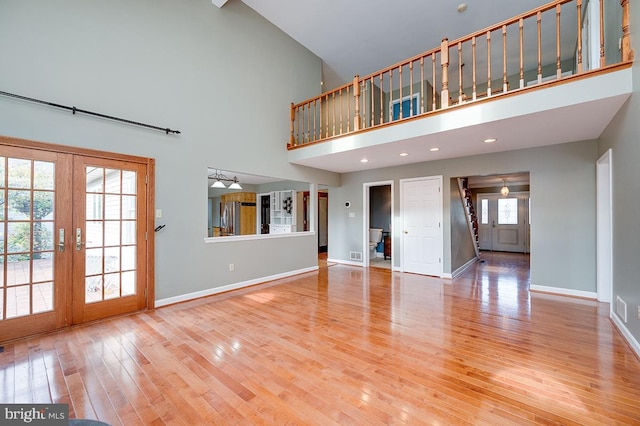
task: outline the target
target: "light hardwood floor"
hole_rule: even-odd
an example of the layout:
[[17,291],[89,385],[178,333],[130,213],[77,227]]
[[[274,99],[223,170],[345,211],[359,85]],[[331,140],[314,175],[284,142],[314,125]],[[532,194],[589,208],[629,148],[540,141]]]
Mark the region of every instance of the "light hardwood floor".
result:
[[433,424],[437,425],[478,424],[640,424],[640,363],[607,318],[608,305],[591,301],[529,292],[528,256],[488,253],[486,263],[479,263],[455,280],[444,280],[375,268],[365,269],[341,265],[322,267],[318,273],[309,273],[248,288],[8,344],[0,355],[0,402],[69,403],[72,417],[95,418],[114,424],[235,424]]

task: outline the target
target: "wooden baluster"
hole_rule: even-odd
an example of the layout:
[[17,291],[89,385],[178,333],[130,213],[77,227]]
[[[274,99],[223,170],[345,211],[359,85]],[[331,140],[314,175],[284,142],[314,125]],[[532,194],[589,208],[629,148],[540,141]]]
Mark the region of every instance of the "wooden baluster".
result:
[[472,37],[472,100],[476,100],[477,96],[477,85],[476,78],[477,80],[476,71],[476,36]]
[[630,17],[629,0],[621,0],[622,12],[622,36],[621,45],[622,61],[633,61],[634,57],[634,51],[630,45]]
[[600,67],[604,67],[606,65],[605,52],[605,47],[604,24],[604,0],[600,0],[599,4],[600,6],[600,23],[599,21],[600,29]]
[[298,106],[297,111],[298,122],[297,131],[297,139],[299,144],[304,144],[304,136],[301,130],[301,118],[302,114],[301,110],[302,106]]
[[308,115],[307,124],[307,129],[306,135],[308,143],[309,142],[312,140],[311,135],[311,105],[310,102],[307,106]]
[[447,108],[449,105],[449,78],[448,74],[449,60],[449,51],[448,38],[443,38],[441,45],[441,55],[442,77],[441,105],[442,108]]
[[402,73],[403,69],[402,65],[400,66],[399,67],[399,103],[400,101],[399,107],[400,115],[400,119],[404,118],[403,97],[403,88]]
[[[350,133],[351,120],[350,115],[350,111],[351,109],[350,102],[347,107],[347,133]],[[349,100],[351,99],[350,92],[350,87],[352,86],[347,86],[346,91],[347,89],[347,100]]]
[[313,127],[313,139],[315,142],[318,138],[317,118],[318,111],[317,100],[318,99],[314,99],[314,108]]
[[343,100],[342,96],[343,90],[340,90],[339,97],[339,117],[340,121],[339,123],[340,129],[339,134],[342,135],[343,133]]
[[522,88],[524,87],[524,63],[523,40],[523,34],[524,20],[521,18],[519,21],[519,32],[520,54],[520,78],[519,87]]
[[353,81],[353,89],[355,105],[354,120],[354,131],[360,130],[360,95],[359,76],[355,74]]
[[290,110],[290,135],[289,146],[291,147],[296,145],[295,136],[295,107],[293,103],[291,103]]
[[413,95],[413,61],[411,61],[409,65],[410,75],[410,91],[409,106],[410,104],[409,111],[409,117],[413,116],[413,115],[417,112],[413,111],[413,101],[412,103]]
[[389,111],[389,122],[393,122],[393,107],[392,109],[393,101],[393,69],[389,69],[389,106],[390,104]]
[[491,32],[487,30],[487,97],[491,97]]
[[556,7],[556,47],[557,51],[556,54],[557,56],[556,61],[557,75],[557,79],[560,79],[562,74],[561,67],[561,39],[560,30],[561,32],[560,24],[561,6],[559,3]]
[[325,108],[326,112],[325,138],[328,138],[329,136],[329,97],[328,93],[325,97]]
[[[365,96],[361,96],[361,109],[360,107],[361,115],[361,122],[362,128],[366,128],[367,121],[366,118],[366,107],[367,105]],[[366,81],[364,80],[360,83],[361,85],[361,93],[364,93],[366,88]]]
[[436,89],[437,85],[436,64],[436,53],[432,54],[432,111],[435,111],[437,107],[437,91]]
[[384,110],[383,89],[383,73],[381,72],[379,76],[380,82],[380,119],[379,124],[383,124],[384,122]]
[[332,136],[336,136],[336,107],[335,92],[336,91],[332,92]]
[[581,27],[582,19],[581,15],[582,9],[582,0],[578,0],[576,5],[577,9],[577,72],[578,74],[582,73],[583,69],[582,58],[582,34]]
[[507,67],[507,34],[506,25],[503,25],[502,29],[503,39],[503,87],[502,92],[505,93],[508,91]]
[[462,103],[463,99],[463,72],[462,53],[462,44],[460,41],[458,44],[458,62],[459,84],[459,89],[458,104]]
[[374,120],[375,115],[374,112],[374,78],[373,75],[370,79],[370,99],[371,107],[370,114],[371,118],[370,123],[371,123],[371,127],[373,127],[375,123]]
[[424,57],[421,57],[420,60],[421,79],[420,100],[421,101],[420,106],[420,114],[423,114],[425,111],[425,94],[426,96],[424,85],[425,76],[424,73]]
[[537,12],[537,40],[538,68],[538,83],[539,85],[542,81],[542,63],[541,40],[541,12]]

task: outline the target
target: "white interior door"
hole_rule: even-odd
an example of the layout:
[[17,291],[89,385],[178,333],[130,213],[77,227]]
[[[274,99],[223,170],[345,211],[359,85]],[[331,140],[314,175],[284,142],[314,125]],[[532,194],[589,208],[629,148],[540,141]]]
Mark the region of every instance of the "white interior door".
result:
[[528,213],[529,197],[528,193],[517,193],[504,197],[499,194],[479,194],[477,200],[479,219],[479,235],[480,249],[488,251],[529,252]]
[[401,180],[401,214],[403,226],[402,235],[402,250],[401,259],[403,271],[428,275],[443,276],[443,266],[442,262],[443,252],[442,207],[442,176]]

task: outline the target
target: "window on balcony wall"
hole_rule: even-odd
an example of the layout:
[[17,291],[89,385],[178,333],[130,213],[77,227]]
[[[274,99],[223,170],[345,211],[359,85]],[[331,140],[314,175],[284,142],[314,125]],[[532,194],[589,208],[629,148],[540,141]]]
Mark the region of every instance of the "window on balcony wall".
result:
[[403,97],[401,103],[400,99],[392,101],[390,108],[391,110],[392,122],[401,118],[406,118],[418,114],[419,94],[416,93],[412,96]]

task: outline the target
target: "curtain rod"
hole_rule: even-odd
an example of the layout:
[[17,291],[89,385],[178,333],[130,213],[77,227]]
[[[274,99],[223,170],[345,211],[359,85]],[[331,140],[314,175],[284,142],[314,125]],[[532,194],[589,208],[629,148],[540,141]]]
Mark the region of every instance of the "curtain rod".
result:
[[81,113],[107,119],[126,123],[134,125],[153,129],[163,131],[168,135],[169,133],[176,134],[180,134],[180,130],[173,130],[169,128],[165,128],[121,118],[116,117],[90,111],[77,108],[74,106],[71,107],[41,100],[24,96],[2,91],[0,91],[0,95],[15,98],[22,100],[33,102],[71,111],[74,115],[77,113]]

